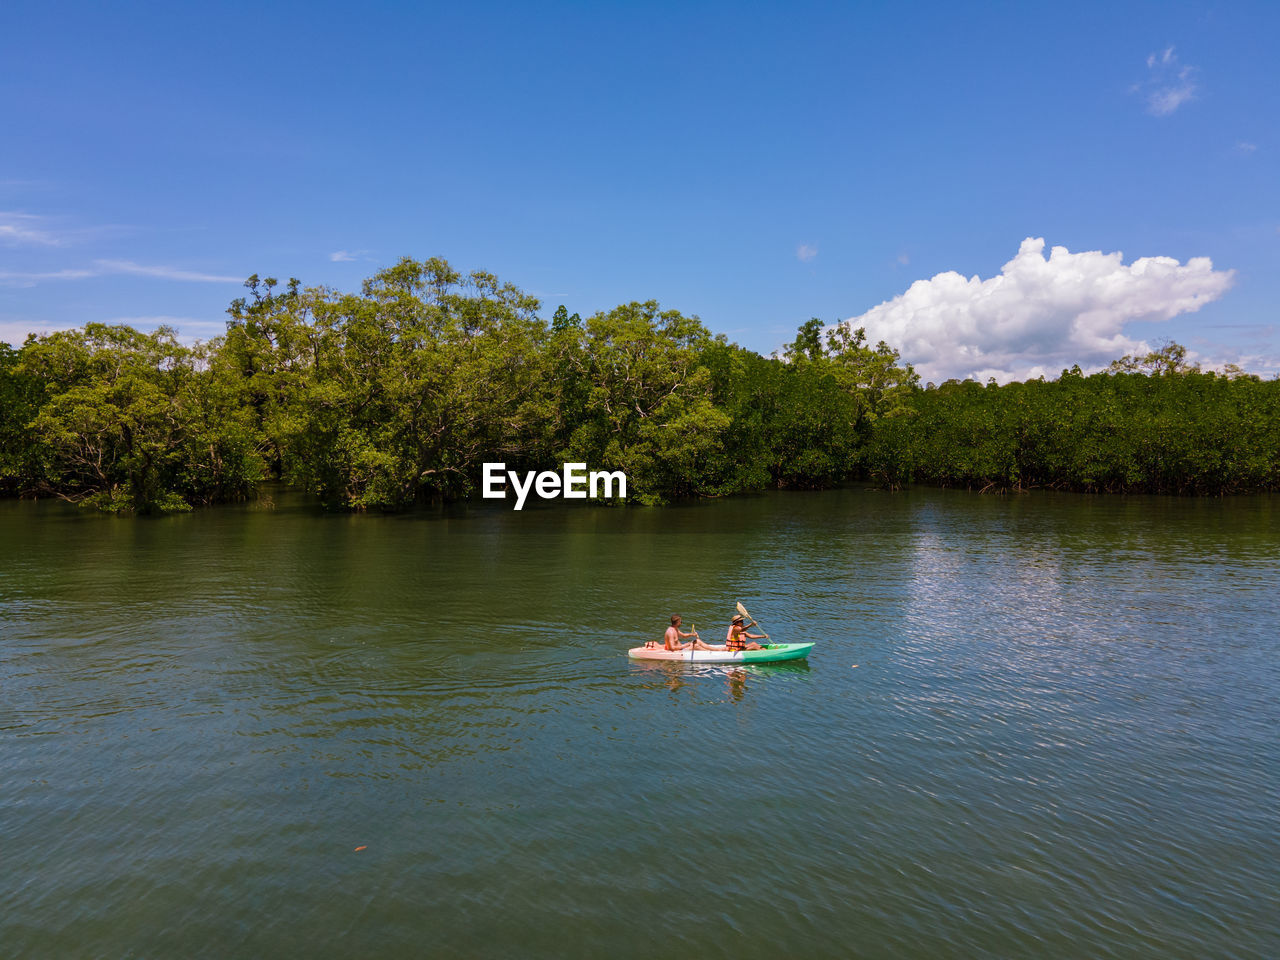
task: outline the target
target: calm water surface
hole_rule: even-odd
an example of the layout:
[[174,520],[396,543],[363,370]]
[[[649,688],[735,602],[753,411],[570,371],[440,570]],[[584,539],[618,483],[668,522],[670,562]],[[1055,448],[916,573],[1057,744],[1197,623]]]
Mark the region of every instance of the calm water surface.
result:
[[[102,518],[52,504],[0,503],[0,953],[7,957],[1280,957],[1280,677],[1280,501],[848,492],[778,495],[657,510],[474,509],[388,517],[319,516],[300,506],[226,508],[158,520]],[[808,663],[737,670],[630,663],[625,649],[660,634],[672,611],[719,640],[739,599],[776,639],[818,642]]]

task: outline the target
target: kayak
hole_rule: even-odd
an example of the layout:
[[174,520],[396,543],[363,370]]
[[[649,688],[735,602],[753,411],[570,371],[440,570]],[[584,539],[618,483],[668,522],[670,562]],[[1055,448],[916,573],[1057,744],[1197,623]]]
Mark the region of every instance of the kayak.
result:
[[628,650],[628,656],[633,659],[701,663],[759,663],[776,662],[806,658],[814,643],[768,644],[757,650],[730,651],[720,650],[703,651],[697,650],[667,651],[661,644],[637,647]]

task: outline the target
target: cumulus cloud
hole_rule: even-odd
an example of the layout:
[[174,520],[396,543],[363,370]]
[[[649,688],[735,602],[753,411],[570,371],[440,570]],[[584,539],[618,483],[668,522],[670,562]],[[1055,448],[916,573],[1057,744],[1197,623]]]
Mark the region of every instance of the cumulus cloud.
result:
[[1147,103],[1147,111],[1156,116],[1168,116],[1188,101],[1195,98],[1198,88],[1196,80],[1197,68],[1183,64],[1177,58],[1174,47],[1170,46],[1160,53],[1153,53],[1148,56],[1146,62],[1148,72],[1145,81],[1132,88],[1142,94]]
[[818,251],[816,247],[806,244],[800,244],[796,250],[796,255],[797,259],[803,262],[808,262],[812,260],[818,255]]
[[1124,334],[1127,322],[1163,320],[1195,310],[1221,296],[1233,284],[1234,270],[1215,271],[1209,258],[1199,257],[1182,264],[1170,257],[1146,257],[1125,266],[1122,253],[1074,252],[1054,246],[1046,259],[1043,239],[1027,238],[999,275],[984,280],[950,271],[916,282],[902,294],[844,322],[865,329],[872,343],[882,339],[900,351],[926,381],[965,378],[1008,380],[1054,375],[1076,363],[1089,370],[1098,368],[1125,354],[1150,350],[1149,345]]

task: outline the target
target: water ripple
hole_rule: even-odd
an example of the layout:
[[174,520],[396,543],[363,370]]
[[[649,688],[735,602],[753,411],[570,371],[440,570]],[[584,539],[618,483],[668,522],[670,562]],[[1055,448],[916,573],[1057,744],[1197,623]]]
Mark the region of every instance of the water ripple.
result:
[[[150,524],[71,518],[33,525],[24,505],[0,504],[0,537],[23,546],[0,569],[0,850],[0,940],[9,956],[846,957],[850,956],[1265,957],[1280,955],[1274,891],[1280,888],[1276,621],[1280,621],[1280,544],[1267,498],[1206,503],[1145,498],[978,498],[939,492],[838,491],[648,511],[478,512],[436,517],[338,518],[222,510]],[[738,599],[777,637],[818,643],[808,662],[740,667],[630,662],[624,650],[659,635],[670,611],[714,635]]]

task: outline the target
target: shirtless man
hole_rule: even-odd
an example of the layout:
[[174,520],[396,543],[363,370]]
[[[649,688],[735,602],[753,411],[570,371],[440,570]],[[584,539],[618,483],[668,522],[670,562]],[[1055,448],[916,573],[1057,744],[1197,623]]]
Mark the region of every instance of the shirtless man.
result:
[[754,635],[746,632],[742,615],[734,615],[726,639],[725,649],[729,651],[755,650],[762,649],[761,645],[753,641],[769,638],[763,635]]
[[[671,624],[665,632],[664,641],[665,649],[669,651],[678,651],[687,649],[691,646],[696,650],[708,650],[713,649],[699,639],[696,632],[688,633],[679,630],[682,620],[679,615],[671,615]],[[688,644],[679,642],[681,637],[694,637],[693,641]]]

